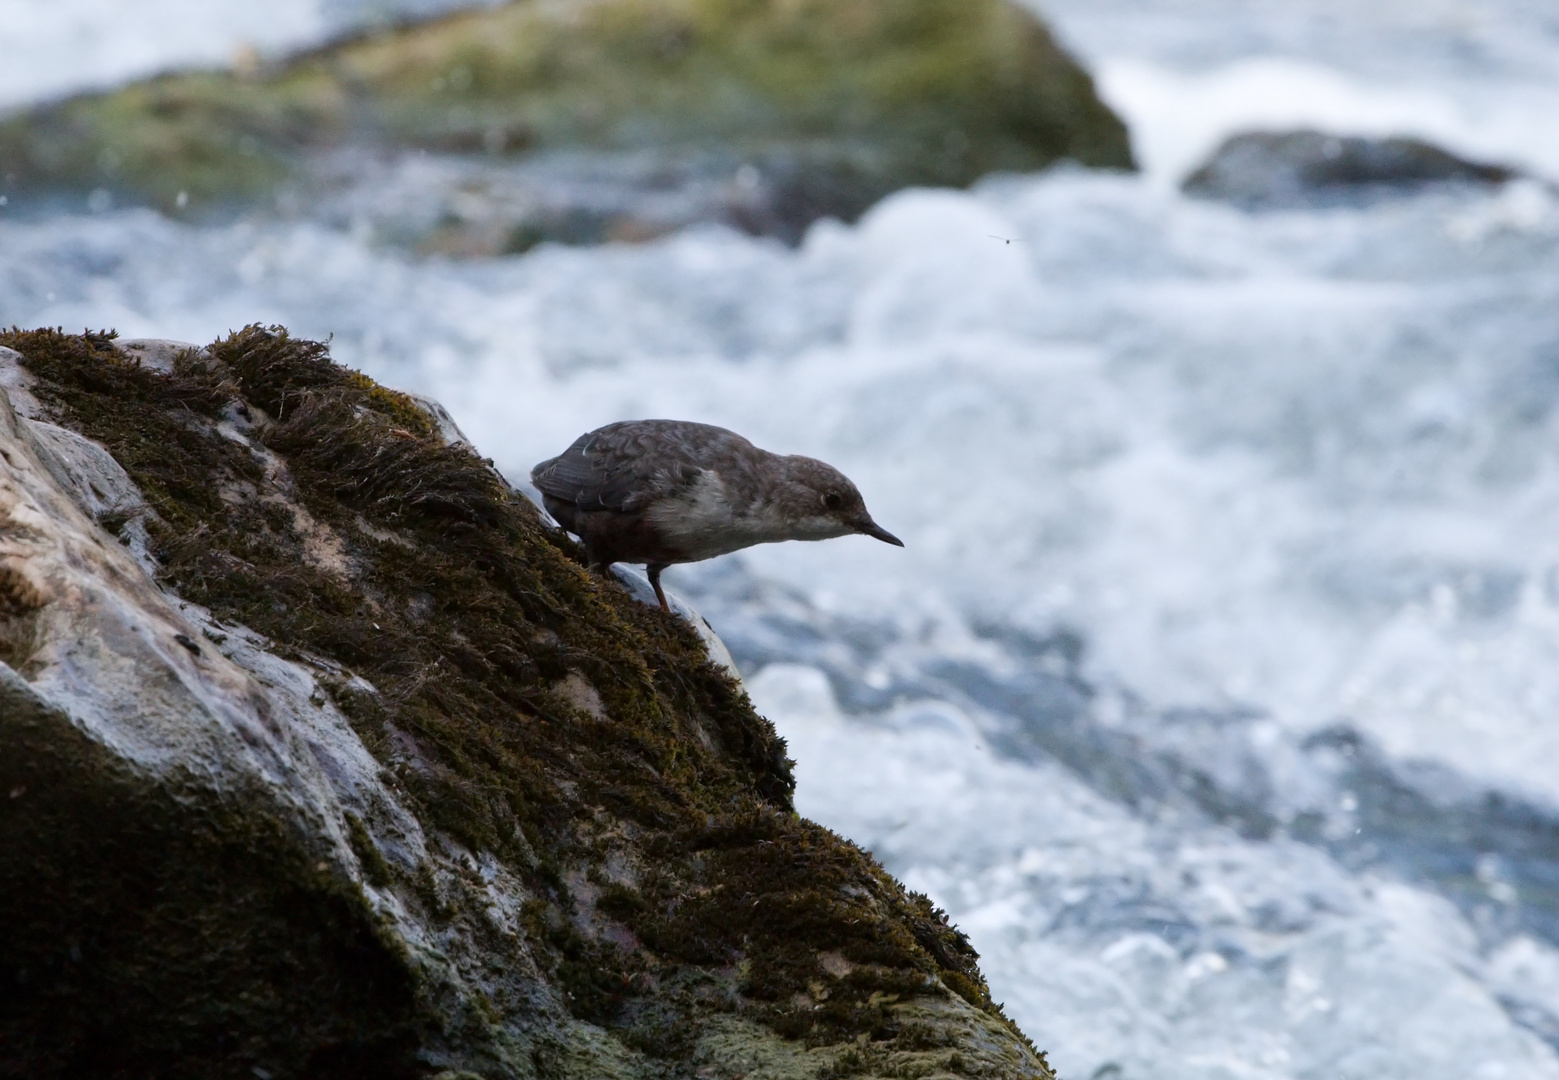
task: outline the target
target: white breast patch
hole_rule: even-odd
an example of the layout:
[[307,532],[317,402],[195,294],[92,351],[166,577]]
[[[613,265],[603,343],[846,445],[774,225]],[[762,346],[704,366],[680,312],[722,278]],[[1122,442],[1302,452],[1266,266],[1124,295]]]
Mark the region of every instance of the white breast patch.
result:
[[649,515],[658,533],[672,546],[684,552],[691,562],[732,552],[755,544],[783,538],[775,534],[778,523],[765,522],[747,513],[750,507],[732,507],[727,498],[727,490],[717,473],[704,469],[697,480],[679,497],[659,501],[650,511]]

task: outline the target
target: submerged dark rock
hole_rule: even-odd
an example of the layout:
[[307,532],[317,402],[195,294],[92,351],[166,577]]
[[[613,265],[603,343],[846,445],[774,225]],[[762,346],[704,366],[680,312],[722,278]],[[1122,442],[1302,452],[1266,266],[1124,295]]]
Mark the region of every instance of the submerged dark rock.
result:
[[0,558],[0,962],[0,1075],[36,1077],[429,1077],[452,1070],[484,1077],[816,1077],[930,1075],[1051,1078],[1049,1067],[992,1001],[967,941],[926,898],[904,891],[864,851],[794,814],[785,745],[691,628],[583,569],[578,551],[423,404],[330,363],[323,346],[254,326],[202,349],[41,330],[0,334]]
[[699,221],[717,221],[794,241],[809,222],[826,215],[852,220],[883,195],[909,185],[964,186],[995,170],[1030,171],[1067,157],[1089,166],[1132,167],[1125,126],[1096,96],[1091,78],[1055,42],[1040,20],[1013,0],[694,0],[518,0],[347,41],[259,70],[173,74],[27,111],[0,122],[0,172],[13,198],[86,197],[151,204],[181,216],[277,199],[300,212],[376,222],[383,237],[451,254],[497,254],[548,240],[576,243],[648,238]]
[[1506,167],[1466,160],[1425,142],[1410,138],[1369,138],[1337,136],[1310,130],[1279,133],[1255,132],[1236,135],[1225,141],[1204,164],[1185,179],[1182,190],[1193,196],[1226,201],[1252,208],[1296,206],[1359,201],[1417,190],[1429,185],[1454,183],[1493,184],[1512,180],[1518,173]]

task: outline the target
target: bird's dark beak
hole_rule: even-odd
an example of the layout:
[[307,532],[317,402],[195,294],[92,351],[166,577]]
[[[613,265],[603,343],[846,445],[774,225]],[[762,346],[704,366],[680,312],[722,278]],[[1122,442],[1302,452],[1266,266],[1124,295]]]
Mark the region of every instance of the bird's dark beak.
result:
[[895,546],[904,547],[903,542],[893,535],[873,522],[869,520],[866,524],[858,528],[859,532]]

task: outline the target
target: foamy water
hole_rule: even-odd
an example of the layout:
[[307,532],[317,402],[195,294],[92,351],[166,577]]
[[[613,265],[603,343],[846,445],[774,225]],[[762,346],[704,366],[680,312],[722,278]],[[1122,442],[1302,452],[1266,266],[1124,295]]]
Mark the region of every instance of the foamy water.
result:
[[391,383],[434,392],[514,480],[588,428],[630,416],[673,416],[727,424],[769,448],[823,456],[853,477],[903,552],[863,538],[772,547],[666,575],[709,614],[748,671],[753,698],[791,740],[802,811],[861,841],[970,931],[997,995],[1067,1078],[1559,1077],[1559,325],[1559,199],[1536,179],[1491,192],[1443,192],[1370,206],[1256,216],[1179,197],[1172,181],[1229,130],[1264,122],[1416,135],[1559,177],[1559,44],[1547,13],[1521,4],[1065,3],[1058,6],[1061,31],[1095,61],[1105,91],[1130,120],[1147,171],[1130,177],[1070,171],[992,180],[973,192],[901,192],[852,227],[820,223],[798,251],[709,228],[640,247],[552,249],[490,262],[420,261],[377,247],[367,232],[259,219],[197,230],[139,210],[0,223],[0,324],[87,326],[204,341],[255,320],[334,339],[335,356]]

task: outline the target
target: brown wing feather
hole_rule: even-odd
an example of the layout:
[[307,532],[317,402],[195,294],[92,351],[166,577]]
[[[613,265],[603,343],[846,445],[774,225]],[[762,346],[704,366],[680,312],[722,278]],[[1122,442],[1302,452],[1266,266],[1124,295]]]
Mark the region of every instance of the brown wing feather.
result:
[[649,420],[613,423],[578,438],[564,453],[533,468],[531,480],[543,494],[566,502],[583,511],[603,510],[634,512],[695,482],[710,451],[727,448],[752,452],[751,444],[740,436],[715,426],[677,421]]

